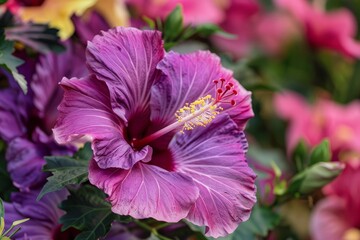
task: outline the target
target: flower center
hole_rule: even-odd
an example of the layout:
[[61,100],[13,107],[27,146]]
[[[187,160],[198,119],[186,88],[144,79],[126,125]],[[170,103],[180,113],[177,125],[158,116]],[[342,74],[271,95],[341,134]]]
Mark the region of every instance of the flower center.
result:
[[161,129],[142,139],[134,139],[131,143],[134,148],[139,149],[162,136],[174,130],[179,130],[182,134],[185,131],[191,130],[198,126],[206,127],[223,109],[219,104],[224,103],[230,104],[234,106],[236,103],[233,97],[239,93],[234,88],[234,84],[230,82],[225,83],[226,79],[221,78],[212,82],[215,84],[215,99],[211,95],[207,95],[198,99],[191,103],[186,103],[185,106],[178,110],[175,114],[177,121]]
[[80,231],[72,227],[63,232],[61,229],[62,225],[58,225],[53,229],[52,234],[52,239],[55,240],[70,240],[75,239],[76,236],[79,235]]

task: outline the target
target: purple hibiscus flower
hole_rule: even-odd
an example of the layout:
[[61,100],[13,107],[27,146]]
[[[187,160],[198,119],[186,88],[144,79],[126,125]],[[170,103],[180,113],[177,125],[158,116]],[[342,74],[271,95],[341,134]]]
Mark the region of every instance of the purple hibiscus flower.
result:
[[35,201],[39,191],[32,191],[28,193],[13,193],[11,197],[12,203],[4,203],[6,225],[4,229],[8,229],[13,221],[28,218],[32,219],[20,225],[22,229],[14,235],[13,240],[22,240],[29,239],[33,240],[38,239],[60,239],[69,240],[74,238],[79,231],[72,229],[65,232],[61,232],[61,226],[58,222],[58,219],[65,213],[57,206],[64,200],[65,200],[68,194],[66,190],[59,191],[47,194],[41,201]]
[[[60,230],[62,226],[59,222],[59,218],[63,216],[66,213],[58,207],[62,201],[66,199],[69,193],[65,190],[50,193],[46,195],[38,202],[36,199],[39,193],[38,189],[27,193],[13,193],[11,197],[11,203],[4,202],[5,216],[6,226],[5,224],[5,229],[9,229],[12,222],[20,219],[30,218],[30,220],[20,225],[21,230],[14,235],[13,240],[72,240],[81,232],[78,230],[73,228],[69,228],[65,231]],[[130,233],[121,223],[114,222],[107,236],[100,239],[107,240],[126,240],[131,239],[136,240],[137,238]]]
[[[23,67],[22,72],[31,73],[26,75],[30,88],[27,96],[22,92],[17,85],[11,83],[11,87],[0,91],[0,138],[4,139],[8,145],[6,153],[6,158],[8,161],[8,170],[12,178],[14,183],[20,190],[27,191],[31,188],[37,187],[43,184],[47,175],[40,170],[45,162],[43,157],[47,155],[65,155],[73,153],[73,149],[68,147],[58,145],[53,139],[51,130],[55,123],[57,116],[57,106],[62,98],[63,90],[57,86],[63,76],[82,76],[88,73],[84,61],[85,56],[84,49],[80,46],[66,43],[67,51],[59,55],[51,54],[41,56],[37,64],[27,65]],[[32,67],[36,69],[28,69]]]
[[87,63],[93,74],[84,78],[64,78],[61,83],[65,91],[63,100],[59,107],[59,118],[54,130],[55,139],[60,143],[73,141],[85,135],[92,138],[93,159],[90,164],[89,175],[90,182],[108,194],[114,212],[123,215],[130,215],[136,218],[154,218],[161,221],[176,222],[184,218],[198,225],[205,225],[207,234],[214,237],[223,236],[234,231],[240,222],[247,220],[256,200],[254,183],[255,175],[248,165],[246,159],[247,144],[243,130],[248,119],[253,116],[250,94],[232,77],[232,73],[221,66],[219,58],[207,51],[201,51],[189,54],[165,53],[160,32],[118,27],[96,36],[87,46]]

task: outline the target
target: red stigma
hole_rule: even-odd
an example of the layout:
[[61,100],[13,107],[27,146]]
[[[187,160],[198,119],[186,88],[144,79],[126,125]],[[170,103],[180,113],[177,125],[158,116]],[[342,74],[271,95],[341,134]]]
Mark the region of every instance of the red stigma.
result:
[[[215,85],[216,93],[216,102],[221,103],[227,103],[232,105],[233,107],[236,103],[236,102],[233,98],[234,95],[235,97],[238,93],[238,91],[233,88],[235,87],[233,83],[229,81],[225,82],[227,81],[223,78],[221,78],[217,80],[213,80],[213,82],[216,86]],[[221,86],[219,88],[218,85],[219,81],[221,82]]]

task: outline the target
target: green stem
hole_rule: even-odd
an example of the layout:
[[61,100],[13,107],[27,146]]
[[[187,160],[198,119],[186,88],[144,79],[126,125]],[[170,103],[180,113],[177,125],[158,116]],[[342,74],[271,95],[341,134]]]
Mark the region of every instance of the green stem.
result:
[[148,225],[143,222],[134,219],[134,221],[136,224],[144,229],[149,231],[155,236],[161,240],[171,240],[171,239],[164,236],[163,236],[157,232],[157,228],[154,228]]

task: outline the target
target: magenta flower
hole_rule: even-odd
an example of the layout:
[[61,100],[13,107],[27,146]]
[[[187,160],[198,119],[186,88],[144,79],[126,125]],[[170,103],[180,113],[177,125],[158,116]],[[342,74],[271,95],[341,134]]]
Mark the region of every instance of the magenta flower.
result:
[[222,50],[229,54],[235,58],[239,58],[249,54],[253,49],[255,45],[256,35],[256,30],[259,16],[261,16],[261,6],[257,0],[231,0],[229,5],[225,12],[225,18],[220,25],[225,31],[237,36],[235,39],[228,39],[220,36],[213,39],[215,44]]
[[132,6],[134,6],[140,16],[146,16],[152,18],[158,18],[165,19],[168,14],[178,5],[181,5],[182,9],[183,9],[184,21],[185,24],[193,24],[195,25],[207,23],[219,23],[223,19],[224,15],[223,11],[219,8],[214,0],[199,0],[195,1],[189,0],[165,0],[161,1],[153,0],[126,0],[126,2]]
[[360,217],[359,213],[360,209],[360,163],[358,159],[350,161],[346,165],[346,167],[339,177],[337,178],[331,183],[324,188],[324,193],[328,196],[318,204],[313,214],[311,221],[311,230],[314,240],[326,239],[330,240],[347,239],[359,239],[360,235]]
[[[7,142],[6,159],[9,161],[7,167],[13,181],[14,185],[23,191],[28,191],[33,188],[43,185],[46,180],[47,175],[41,169],[45,163],[44,156],[51,155],[65,155],[72,154],[74,150],[72,147],[60,146],[54,142],[51,129],[54,125],[58,115],[57,106],[62,98],[63,90],[57,86],[63,76],[82,76],[88,73],[84,63],[85,56],[84,49],[80,46],[74,44],[66,43],[67,51],[59,55],[53,54],[49,54],[41,56],[37,64],[26,65],[27,68],[22,69],[26,74],[30,87],[27,96],[23,93],[17,84],[10,84],[14,86],[0,91],[0,137]],[[9,77],[10,83],[15,81]]]
[[360,153],[360,141],[358,137],[360,133],[360,128],[358,122],[360,115],[360,102],[355,102],[343,106],[329,100],[322,99],[317,101],[313,106],[309,104],[300,96],[291,92],[287,92],[276,95],[274,101],[275,108],[279,116],[289,121],[289,126],[287,136],[288,149],[290,153],[301,139],[311,146],[319,144],[323,139],[328,138],[330,142],[331,150],[333,154],[333,160],[338,160],[342,157],[346,157],[347,153],[355,152]]
[[252,115],[250,93],[240,86],[229,71],[221,67],[219,58],[208,52],[197,52],[183,55],[172,52],[165,54],[160,32],[154,31],[142,31],[132,28],[116,28],[97,36],[88,44],[87,55],[87,63],[94,74],[81,79],[75,78],[61,80],[61,84],[65,91],[64,98],[59,108],[60,114],[54,133],[58,143],[66,143],[86,135],[92,138],[93,159],[90,164],[89,181],[107,193],[114,212],[123,215],[130,215],[136,218],[153,218],[164,221],[176,222],[184,218],[198,225],[206,225],[207,234],[214,237],[223,236],[235,230],[239,223],[248,219],[251,209],[255,202],[254,173],[248,166],[245,156],[247,145],[243,130],[247,121]]
[[354,40],[356,33],[356,21],[349,10],[342,9],[327,13],[323,10],[314,6],[312,6],[305,0],[275,0],[278,6],[290,12],[304,28],[305,34],[310,44],[315,47],[330,49],[348,57],[356,58],[360,57],[360,43]]

